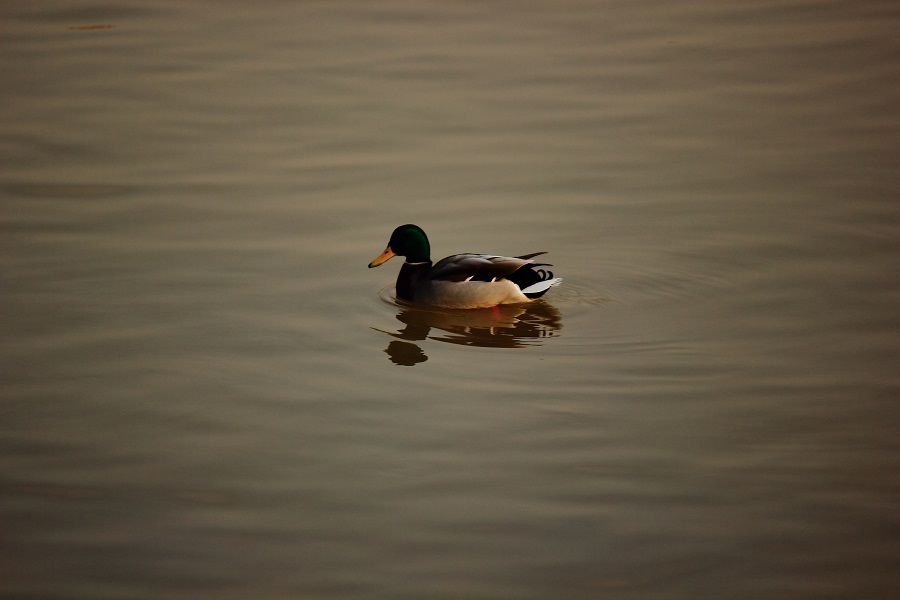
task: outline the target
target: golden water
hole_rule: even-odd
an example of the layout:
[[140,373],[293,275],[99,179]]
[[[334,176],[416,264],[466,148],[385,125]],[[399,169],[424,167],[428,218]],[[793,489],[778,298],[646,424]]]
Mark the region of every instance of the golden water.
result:
[[[762,2],[174,2],[1,4],[0,170],[0,596],[12,598],[556,598],[888,598],[898,586],[898,344],[900,293],[896,2]],[[435,258],[462,251],[516,255],[543,250],[564,283],[535,305],[465,313],[398,306],[390,287],[399,264],[366,269],[397,224],[415,222],[429,233]]]

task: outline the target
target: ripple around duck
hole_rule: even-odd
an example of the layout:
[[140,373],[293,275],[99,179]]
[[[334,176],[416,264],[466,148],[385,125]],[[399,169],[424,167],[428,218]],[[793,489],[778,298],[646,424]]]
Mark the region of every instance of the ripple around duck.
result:
[[597,288],[602,287],[597,283],[588,281],[576,283],[566,280],[563,284],[553,289],[551,298],[547,298],[547,302],[563,305],[599,306],[606,305],[614,301],[614,297]]
[[556,298],[578,304],[601,305],[611,303],[635,304],[649,301],[688,300],[699,298],[714,292],[728,289],[735,284],[730,277],[715,273],[685,270],[683,265],[670,270],[631,264],[614,264],[605,264],[602,276],[593,275],[575,283],[576,277],[569,277]]
[[395,291],[395,287],[393,283],[389,283],[384,286],[378,291],[376,295],[379,300],[385,304],[398,307],[402,306],[396,297]]

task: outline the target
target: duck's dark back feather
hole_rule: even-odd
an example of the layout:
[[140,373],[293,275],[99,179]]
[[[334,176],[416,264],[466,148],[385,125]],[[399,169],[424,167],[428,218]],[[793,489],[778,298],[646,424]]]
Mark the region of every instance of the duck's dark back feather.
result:
[[542,255],[548,253],[545,251],[541,251],[543,252],[538,252],[515,257],[517,258],[524,259],[531,259],[535,257],[536,256]]
[[468,279],[478,281],[489,281],[493,279],[506,278],[520,268],[531,263],[530,259],[478,254],[457,254],[443,259],[436,264],[429,273],[428,278],[433,280],[456,281],[463,281]]

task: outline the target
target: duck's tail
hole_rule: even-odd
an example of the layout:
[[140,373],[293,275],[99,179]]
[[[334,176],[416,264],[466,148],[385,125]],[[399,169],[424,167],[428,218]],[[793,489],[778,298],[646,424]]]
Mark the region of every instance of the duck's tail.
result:
[[[519,286],[523,294],[530,299],[535,299],[541,297],[552,287],[560,284],[563,279],[553,277],[552,271],[546,270],[538,267],[552,266],[548,264],[540,263],[534,263],[522,267],[506,278],[508,278]],[[535,255],[528,255],[520,258],[529,258]]]
[[524,295],[532,299],[538,298],[545,294],[551,287],[558,285],[562,283],[562,278],[552,278],[550,279],[542,280],[521,290]]

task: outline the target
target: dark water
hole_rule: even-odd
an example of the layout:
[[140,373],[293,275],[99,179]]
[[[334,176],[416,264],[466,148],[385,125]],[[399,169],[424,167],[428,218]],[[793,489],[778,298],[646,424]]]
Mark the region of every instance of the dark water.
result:
[[[3,3],[0,119],[0,596],[7,598],[889,598],[900,588],[899,349],[900,351],[899,11],[895,2],[696,2],[277,2]],[[398,260],[366,270],[397,224],[416,222],[430,234],[435,257],[462,251],[519,254],[544,250],[565,283],[534,305],[463,313],[398,306],[392,296]]]

